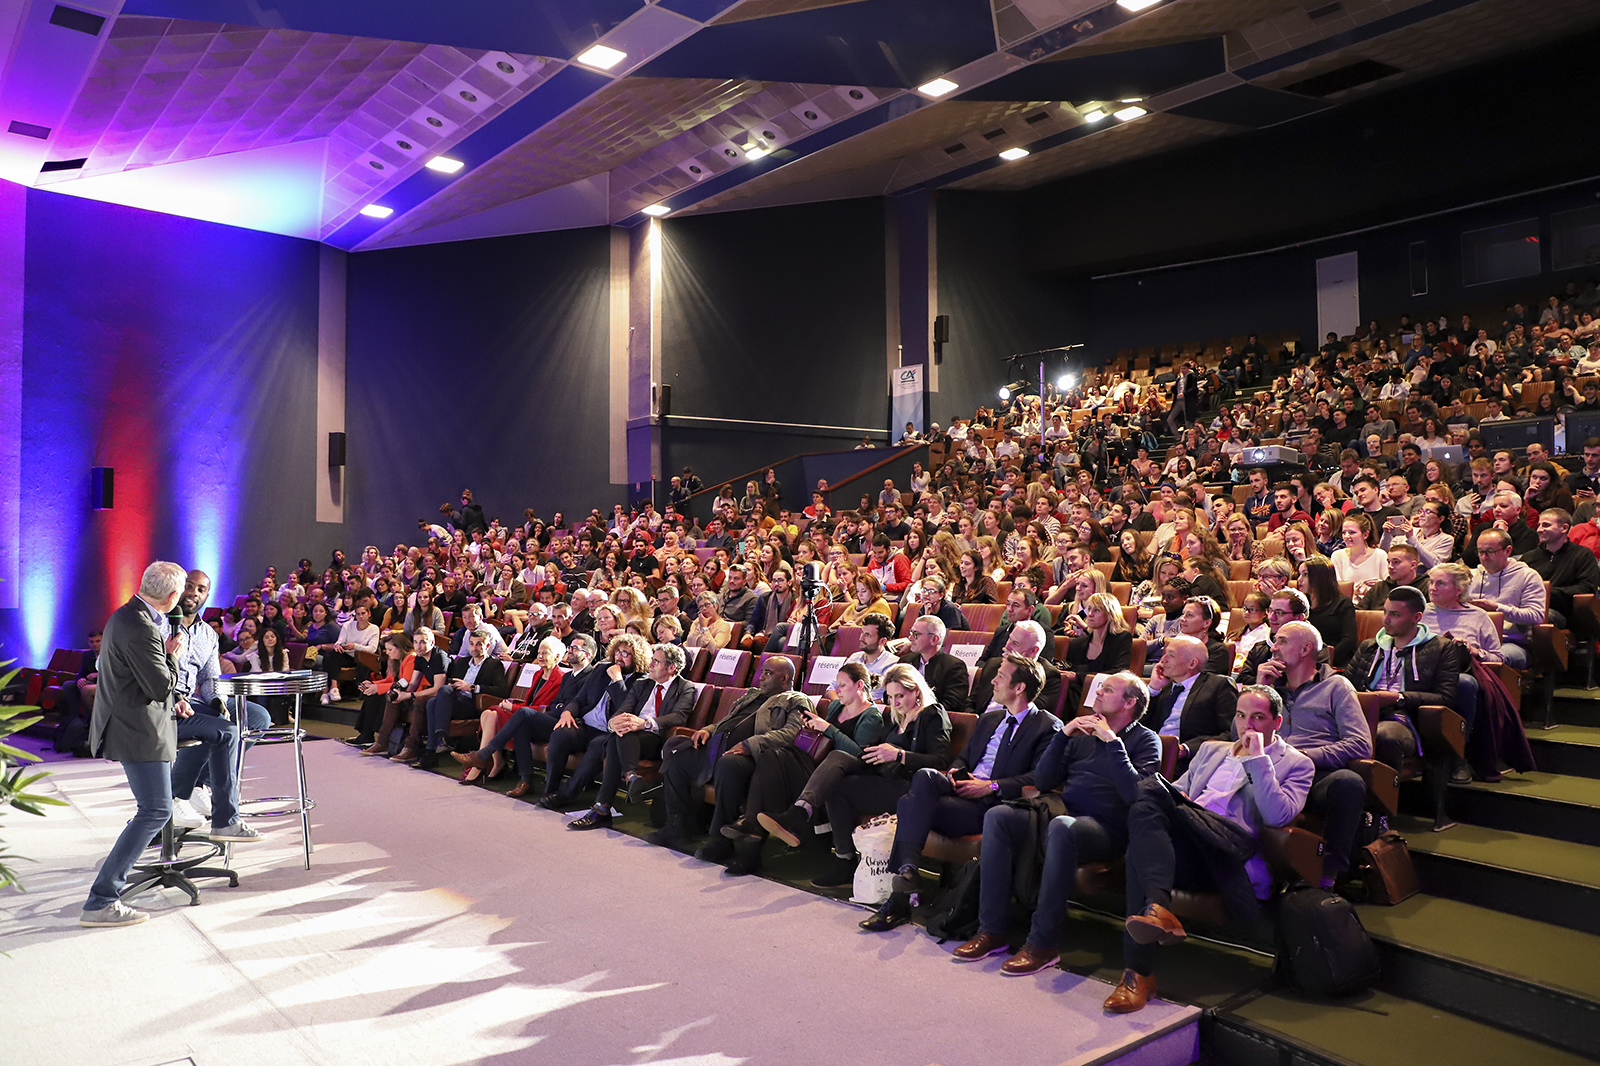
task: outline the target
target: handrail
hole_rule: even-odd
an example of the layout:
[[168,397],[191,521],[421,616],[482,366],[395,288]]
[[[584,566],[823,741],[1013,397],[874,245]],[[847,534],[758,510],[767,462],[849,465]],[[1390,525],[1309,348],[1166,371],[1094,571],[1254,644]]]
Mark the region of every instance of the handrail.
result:
[[[833,507],[832,497],[834,492],[892,463],[909,458],[909,454],[919,449],[927,450],[929,445],[925,442],[919,444],[890,448],[891,454],[879,462],[860,471],[835,484],[830,483],[826,494],[828,506]],[[926,460],[924,466],[925,471],[927,467]]]

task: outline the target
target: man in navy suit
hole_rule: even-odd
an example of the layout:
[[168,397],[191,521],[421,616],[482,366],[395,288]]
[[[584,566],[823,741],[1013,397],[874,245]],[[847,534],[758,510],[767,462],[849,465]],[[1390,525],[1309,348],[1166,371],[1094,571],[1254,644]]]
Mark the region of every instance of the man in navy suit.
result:
[[1045,680],[1039,661],[1007,652],[994,678],[994,697],[1004,708],[982,714],[968,743],[949,771],[919,770],[913,777],[909,792],[899,800],[896,837],[890,853],[890,868],[896,872],[890,896],[871,917],[859,924],[868,931],[888,931],[911,919],[910,893],[915,889],[923,845],[931,830],[953,837],[982,834],[986,812],[1001,801],[1020,797],[1023,788],[1034,783],[1034,769],[1061,724],[1054,716],[1032,705]]

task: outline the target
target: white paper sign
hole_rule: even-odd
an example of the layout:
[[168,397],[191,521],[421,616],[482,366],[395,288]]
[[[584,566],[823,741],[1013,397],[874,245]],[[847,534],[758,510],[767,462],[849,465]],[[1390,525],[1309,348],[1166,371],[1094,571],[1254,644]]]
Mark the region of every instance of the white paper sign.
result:
[[807,683],[812,685],[833,686],[839,670],[846,661],[846,657],[840,656],[825,656],[816,658],[813,662]]
[[536,664],[528,663],[523,665],[517,684],[520,687],[531,688],[535,677],[538,671]]
[[977,643],[960,643],[951,645],[950,653],[965,664],[969,673],[969,684],[978,672],[978,663],[982,655],[985,645]]
[[713,662],[710,673],[727,676],[732,676],[737,668],[741,650],[724,648],[718,652]]
[[[1083,708],[1092,708],[1096,701],[1101,686],[1110,675],[1098,674],[1092,676],[1086,686],[1082,702]],[[1063,713],[1069,716],[1076,716],[1078,708],[1065,708]]]

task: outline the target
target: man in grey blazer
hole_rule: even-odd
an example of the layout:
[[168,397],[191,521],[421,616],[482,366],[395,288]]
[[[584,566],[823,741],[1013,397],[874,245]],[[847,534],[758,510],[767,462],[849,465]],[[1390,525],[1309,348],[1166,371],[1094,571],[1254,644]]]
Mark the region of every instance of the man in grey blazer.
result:
[[181,633],[172,633],[167,617],[183,590],[187,571],[176,563],[157,561],[145,569],[137,594],[113,614],[105,625],[98,664],[99,678],[90,732],[90,750],[96,756],[121,762],[138,809],[121,833],[95,879],[79,920],[86,927],[133,925],[148,920],[148,914],[126,907],[118,900],[128,873],[140,854],[171,817],[171,766],[176,750],[175,682],[178,674],[176,658],[185,644]]

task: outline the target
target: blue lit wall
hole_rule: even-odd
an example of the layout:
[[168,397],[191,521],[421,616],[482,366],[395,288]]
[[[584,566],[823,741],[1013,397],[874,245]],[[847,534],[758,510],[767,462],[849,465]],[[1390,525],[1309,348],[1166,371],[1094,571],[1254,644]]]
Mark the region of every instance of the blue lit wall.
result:
[[[265,560],[283,564],[305,555],[321,560],[342,540],[342,527],[314,522],[315,407],[318,252],[315,243],[31,190],[27,200],[23,368],[22,609],[0,612],[0,654],[41,665],[55,646],[82,647],[85,633],[131,594],[146,562],[160,557],[209,570],[220,595],[255,580]],[[108,511],[90,510],[89,470],[98,464],[116,470],[116,507]]]

